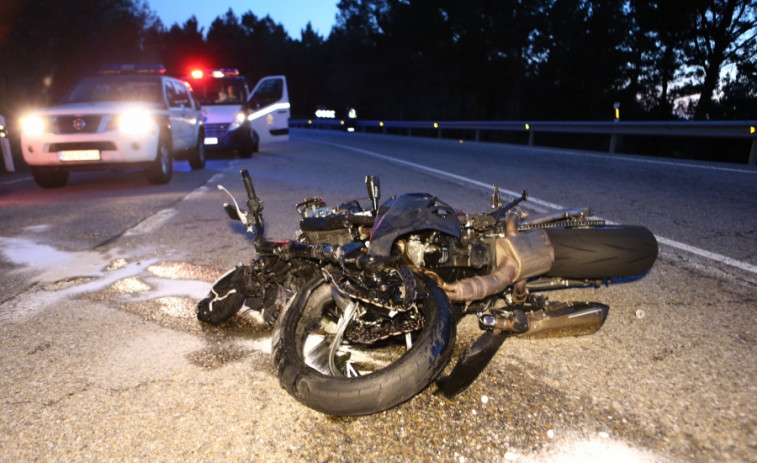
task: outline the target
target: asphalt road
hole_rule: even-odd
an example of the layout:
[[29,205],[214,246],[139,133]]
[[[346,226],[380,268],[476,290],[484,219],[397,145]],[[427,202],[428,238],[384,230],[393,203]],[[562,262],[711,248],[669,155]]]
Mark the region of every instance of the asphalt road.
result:
[[[289,143],[270,147],[250,160],[212,160],[202,172],[177,161],[174,180],[166,186],[149,186],[140,172],[96,172],[72,174],[69,184],[61,190],[41,190],[25,172],[0,176],[0,411],[0,461],[524,461],[757,461],[757,359],[755,355],[757,283],[757,170],[747,167],[452,141],[296,130]],[[595,289],[552,293],[552,300],[594,300],[609,304],[612,310],[602,330],[591,336],[538,341],[508,340],[474,386],[450,401],[434,394],[433,386],[402,406],[373,416],[345,419],[325,416],[301,406],[280,388],[270,360],[270,331],[251,317],[240,317],[222,328],[203,327],[194,317],[194,305],[223,271],[249,258],[251,247],[242,227],[227,220],[220,205],[229,199],[215,185],[222,183],[241,200],[243,190],[238,171],[247,167],[264,202],[268,237],[290,238],[298,226],[294,204],[305,197],[322,196],[331,204],[354,198],[367,203],[364,175],[380,176],[383,195],[425,190],[470,213],[487,209],[492,182],[505,191],[529,190],[528,208],[535,214],[561,207],[588,206],[607,221],[648,225],[661,242],[661,255],[653,270],[641,280]],[[459,331],[460,351],[476,338],[475,320],[464,320]]]

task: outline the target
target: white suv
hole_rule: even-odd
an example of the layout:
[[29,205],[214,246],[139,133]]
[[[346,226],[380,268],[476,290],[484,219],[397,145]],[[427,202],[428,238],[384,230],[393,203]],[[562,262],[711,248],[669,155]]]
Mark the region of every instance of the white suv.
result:
[[22,119],[21,147],[24,159],[29,166],[34,179],[39,186],[47,188],[61,187],[68,181],[69,171],[145,167],[148,181],[154,184],[168,183],[172,177],[174,157],[187,159],[193,169],[202,169],[205,163],[203,119],[200,106],[195,100],[187,83],[164,75],[165,69],[160,65],[146,66],[124,65],[101,70],[100,75],[83,79],[69,94],[61,105],[38,111]]

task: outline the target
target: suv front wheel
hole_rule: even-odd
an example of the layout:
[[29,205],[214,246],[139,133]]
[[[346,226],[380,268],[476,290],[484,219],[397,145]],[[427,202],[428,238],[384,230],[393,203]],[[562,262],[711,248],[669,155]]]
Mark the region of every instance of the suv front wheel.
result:
[[193,170],[198,170],[204,168],[206,163],[206,156],[204,142],[204,134],[201,132],[198,136],[197,142],[195,148],[191,152],[188,159],[190,165]]
[[52,169],[48,167],[38,166],[29,166],[34,180],[41,188],[59,188],[64,186],[67,182],[69,175],[68,171]]
[[169,145],[165,136],[161,136],[158,143],[157,155],[155,160],[151,166],[145,171],[148,181],[152,184],[166,184],[171,180],[173,171],[173,162]]

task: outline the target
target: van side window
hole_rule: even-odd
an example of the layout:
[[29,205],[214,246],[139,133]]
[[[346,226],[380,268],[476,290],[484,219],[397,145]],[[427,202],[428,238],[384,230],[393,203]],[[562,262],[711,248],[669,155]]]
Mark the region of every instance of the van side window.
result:
[[283,80],[278,78],[274,78],[263,81],[255,91],[250,100],[250,104],[252,108],[257,109],[271,104],[281,100],[283,93]]

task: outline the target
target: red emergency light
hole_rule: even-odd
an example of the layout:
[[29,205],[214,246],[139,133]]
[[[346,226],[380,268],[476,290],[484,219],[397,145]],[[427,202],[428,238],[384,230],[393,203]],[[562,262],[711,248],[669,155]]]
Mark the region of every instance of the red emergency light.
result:
[[221,69],[205,69],[207,70],[198,69],[192,70],[190,73],[191,78],[196,79],[201,79],[207,77],[220,78],[230,76],[239,76],[239,71],[234,68],[223,68]]

